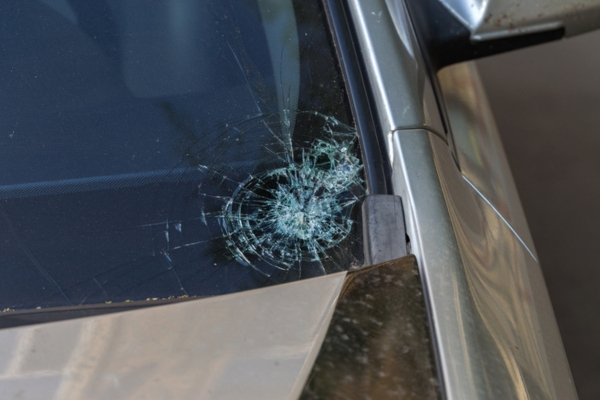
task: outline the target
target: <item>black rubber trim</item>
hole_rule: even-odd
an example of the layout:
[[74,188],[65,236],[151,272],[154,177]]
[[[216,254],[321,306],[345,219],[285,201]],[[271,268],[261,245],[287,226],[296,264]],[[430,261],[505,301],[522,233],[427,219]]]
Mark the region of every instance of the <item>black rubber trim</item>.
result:
[[486,41],[472,41],[470,31],[449,11],[441,4],[440,0],[405,0],[410,15],[415,26],[420,44],[426,60],[435,72],[448,65],[501,53],[563,38],[565,33],[563,28]]
[[385,147],[385,139],[381,135],[382,130],[375,117],[376,113],[372,93],[369,88],[364,72],[365,70],[363,61],[357,51],[357,40],[344,4],[341,0],[324,0],[323,4],[332,33],[336,50],[350,101],[358,132],[364,167],[366,183],[369,194],[392,194],[391,175],[391,167]]

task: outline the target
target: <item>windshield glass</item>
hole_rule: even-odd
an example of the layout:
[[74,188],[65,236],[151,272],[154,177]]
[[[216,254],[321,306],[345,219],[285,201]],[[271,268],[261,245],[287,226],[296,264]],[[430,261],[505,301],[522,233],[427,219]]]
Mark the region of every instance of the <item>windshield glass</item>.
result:
[[349,269],[362,264],[358,205],[365,192],[356,134],[326,22],[318,1],[266,0],[97,0],[5,0],[0,3],[0,261],[0,309],[25,309],[230,293]]

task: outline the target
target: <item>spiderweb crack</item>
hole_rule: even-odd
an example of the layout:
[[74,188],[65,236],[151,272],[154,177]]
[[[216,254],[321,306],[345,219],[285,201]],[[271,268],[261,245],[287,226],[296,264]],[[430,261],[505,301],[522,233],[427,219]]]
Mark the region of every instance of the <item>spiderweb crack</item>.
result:
[[357,137],[355,129],[347,126],[332,117],[322,115],[317,112],[306,112],[321,120],[321,135],[303,147],[287,146],[279,158],[287,161],[285,165],[248,176],[235,190],[216,214],[226,244],[233,258],[265,275],[270,273],[259,265],[261,261],[277,269],[286,271],[305,262],[320,262],[329,258],[328,252],[348,237],[355,222],[351,216],[353,207],[364,194],[362,175],[362,164],[356,155]]

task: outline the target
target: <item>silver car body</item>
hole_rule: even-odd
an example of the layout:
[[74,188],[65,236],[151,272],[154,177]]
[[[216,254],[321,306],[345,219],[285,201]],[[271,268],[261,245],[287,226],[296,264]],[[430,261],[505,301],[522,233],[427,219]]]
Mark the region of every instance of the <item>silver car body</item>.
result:
[[458,66],[468,71],[442,71],[442,88],[454,94],[448,107],[453,137],[442,135],[437,106],[430,94],[431,86],[414,37],[406,27],[410,25],[406,10],[399,2],[353,2],[351,6],[367,56],[381,121],[386,121],[388,152],[393,161],[394,192],[404,199],[407,229],[413,253],[418,257],[430,310],[436,348],[445,395],[451,399],[478,398],[576,398],[571,376],[533,245],[502,149],[473,66]]
[[[573,399],[577,398],[536,253],[509,169],[474,64],[462,64],[439,72],[439,85],[433,82],[424,62],[404,2],[397,0],[347,1],[364,60],[392,168],[393,193],[402,197],[410,246],[417,259],[428,309],[442,395],[448,399]],[[320,278],[209,299],[198,300],[142,310],[5,330],[0,335],[0,398],[23,394],[31,398],[245,398],[298,398],[322,342],[345,277],[345,272]],[[473,37],[479,40],[541,28],[537,25],[491,32],[483,11],[487,2],[472,2],[472,9],[459,8],[457,0],[444,2],[472,28]],[[551,19],[542,20],[543,27],[557,24]]]

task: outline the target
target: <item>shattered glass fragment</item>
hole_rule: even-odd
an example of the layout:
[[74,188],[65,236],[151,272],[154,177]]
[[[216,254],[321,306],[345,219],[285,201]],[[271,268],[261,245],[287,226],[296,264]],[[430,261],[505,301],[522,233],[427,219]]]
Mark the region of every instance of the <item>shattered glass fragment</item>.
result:
[[308,148],[292,149],[300,154],[298,162],[292,153],[283,155],[288,165],[251,176],[236,189],[232,197],[228,199],[218,216],[229,248],[237,261],[257,269],[260,273],[269,274],[257,266],[256,260],[264,261],[273,267],[287,270],[300,263],[308,261],[315,262],[328,258],[327,251],[336,246],[348,236],[354,223],[351,214],[353,206],[364,193],[360,172],[362,168],[360,161],[354,154],[357,138],[355,131],[331,117],[326,117],[313,112],[314,116],[324,119],[322,138],[316,139]]
[[[232,136],[226,140],[228,151],[236,152],[237,147],[251,148],[256,146],[247,137],[262,138],[255,154],[263,158],[258,162],[240,162],[234,166],[213,162],[198,165],[182,172],[182,182],[193,177],[198,180],[196,193],[191,201],[197,202],[198,220],[177,221],[180,234],[192,224],[200,224],[206,228],[197,237],[208,234],[205,240],[187,239],[183,244],[173,246],[169,241],[160,251],[173,263],[172,255],[183,249],[195,248],[202,253],[207,252],[220,260],[216,264],[229,269],[232,261],[274,282],[292,280],[351,268],[361,262],[357,253],[360,243],[356,238],[358,203],[365,194],[361,162],[358,156],[358,139],[356,130],[333,117],[315,111],[293,112],[296,130],[291,134],[278,116],[256,117],[250,125],[226,126]],[[211,160],[219,146],[203,142],[188,148],[188,155],[193,162]]]

